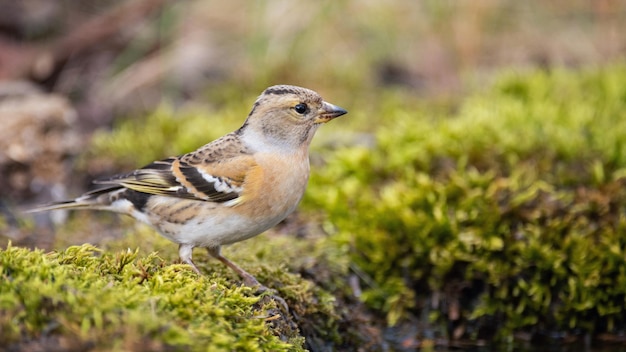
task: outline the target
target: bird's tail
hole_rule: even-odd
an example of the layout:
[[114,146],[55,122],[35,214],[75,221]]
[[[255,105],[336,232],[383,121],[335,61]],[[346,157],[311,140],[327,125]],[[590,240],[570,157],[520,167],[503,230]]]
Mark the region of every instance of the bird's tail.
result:
[[27,213],[31,213],[54,210],[69,209],[69,210],[76,209],[76,210],[81,209],[108,210],[112,202],[118,198],[119,193],[125,190],[122,186],[112,186],[88,192],[75,199],[56,202],[36,207],[25,211]]

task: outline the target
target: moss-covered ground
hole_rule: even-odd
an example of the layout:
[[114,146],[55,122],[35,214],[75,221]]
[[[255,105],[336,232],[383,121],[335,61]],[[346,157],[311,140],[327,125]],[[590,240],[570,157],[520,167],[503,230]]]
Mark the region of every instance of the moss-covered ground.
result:
[[[626,332],[626,86],[626,66],[618,64],[601,68],[501,73],[491,86],[478,88],[458,101],[444,103],[419,100],[408,91],[388,90],[352,92],[350,105],[328,98],[351,112],[345,117],[322,127],[313,149],[311,181],[299,213],[277,229],[224,251],[287,301],[290,311],[285,313],[270,295],[258,295],[243,286],[234,274],[198,251],[196,260],[207,276],[199,277],[183,265],[176,264],[176,247],[146,228],[105,216],[94,234],[93,223],[100,215],[73,214],[68,224],[58,229],[54,252],[18,248],[5,240],[0,255],[0,341],[16,349],[53,343],[63,349],[165,350],[170,349],[215,350],[383,350],[448,345],[460,340],[475,345],[490,343],[506,344],[516,339],[531,341],[620,341]],[[126,120],[111,131],[96,135],[89,150],[77,162],[77,171],[95,175],[103,172],[93,158],[106,158],[121,171],[167,155],[188,151],[238,126],[255,96],[230,102],[226,96],[223,106],[210,114],[193,111],[175,113],[165,106],[143,119]],[[71,237],[108,238],[97,245],[68,246]],[[122,228],[125,236],[110,235],[110,227]]]

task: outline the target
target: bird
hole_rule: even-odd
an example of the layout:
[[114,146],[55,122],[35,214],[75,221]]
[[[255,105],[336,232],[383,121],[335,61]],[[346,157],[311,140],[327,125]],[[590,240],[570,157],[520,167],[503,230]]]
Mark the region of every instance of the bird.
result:
[[294,211],[304,195],[310,174],[309,147],[315,133],[321,125],[347,113],[345,109],[325,101],[317,92],[306,88],[289,85],[275,85],[264,90],[254,103],[250,112],[241,127],[189,153],[156,161],[134,171],[94,181],[100,188],[88,192],[74,199],[53,203],[33,209],[29,212],[69,209],[105,210],[128,215],[152,227],[161,235],[179,246],[178,254],[181,262],[189,265],[195,273],[202,275],[192,258],[193,249],[197,247],[206,248],[209,254],[230,268],[240,276],[246,286],[266,289],[255,277],[221,254],[221,247],[256,236],[278,224]]

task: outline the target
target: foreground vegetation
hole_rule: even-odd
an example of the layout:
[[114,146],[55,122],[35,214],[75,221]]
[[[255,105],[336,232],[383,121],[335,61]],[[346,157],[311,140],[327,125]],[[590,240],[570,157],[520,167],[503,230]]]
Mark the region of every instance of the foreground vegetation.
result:
[[[490,88],[474,93],[453,106],[418,101],[406,91],[363,92],[344,123],[360,133],[333,133],[330,125],[321,130],[313,161],[313,175],[303,206],[305,217],[319,219],[325,235],[259,237],[240,245],[246,252],[237,258],[288,301],[292,313],[281,312],[273,300],[259,297],[238,285],[237,278],[213,262],[207,271],[215,273],[200,279],[180,265],[172,265],[176,249],[166,242],[142,241],[145,230],[132,230],[139,239],[98,249],[91,246],[73,247],[48,254],[9,246],[0,252],[0,339],[15,344],[44,336],[59,336],[80,344],[126,348],[141,345],[257,350],[351,348],[364,342],[345,310],[353,295],[359,296],[373,319],[384,315],[385,323],[395,327],[418,320],[431,326],[415,333],[418,340],[425,341],[433,331],[447,339],[509,341],[514,336],[615,336],[626,331],[626,112],[626,65],[616,65],[604,68],[503,73]],[[185,126],[205,126],[207,117],[197,113],[182,114],[175,121],[168,110],[163,108],[142,121],[130,120],[121,124],[115,132],[96,135],[93,147],[78,165],[84,170],[94,170],[91,157],[109,155],[123,168],[137,166],[165,155],[188,151],[207,141],[207,132],[185,130]],[[237,126],[234,116],[246,116],[239,99],[229,104],[226,100],[224,130],[210,130],[213,138]],[[159,254],[121,250],[126,246],[149,251],[159,247]],[[333,122],[335,131],[342,130],[340,119]],[[352,274],[358,276],[358,283],[345,279]],[[136,137],[147,135],[157,136],[151,141]],[[136,149],[146,150],[137,161]]]
[[178,265],[163,266],[163,260],[153,253],[138,259],[136,251],[97,254],[99,250],[89,244],[46,255],[40,252],[8,247],[1,257],[3,275],[2,294],[2,331],[0,337],[5,347],[27,336],[63,336],[60,345],[76,349],[82,349],[92,346],[119,350],[160,349],[165,346],[190,347],[211,345],[213,350],[287,350],[290,345],[282,342],[270,332],[265,322],[273,317],[261,315],[252,307],[259,299],[249,295],[247,289],[241,288],[228,289],[223,280],[198,278],[185,273],[185,269]]
[[[216,261],[198,256],[199,267],[207,272],[206,276],[199,277],[185,265],[176,264],[176,248],[168,241],[157,236],[143,225],[134,227],[129,236],[103,245],[104,249],[86,244],[48,253],[11,246],[0,251],[0,339],[4,347],[18,349],[44,347],[48,349],[82,350],[91,348],[121,350],[167,350],[172,349],[230,351],[304,351],[305,335],[308,346],[340,344],[340,315],[333,306],[334,297],[285,269],[283,260],[290,256],[275,258],[271,254],[289,245],[286,238],[277,238],[270,244],[260,237],[251,241],[256,251],[227,251],[230,257],[247,266],[254,275],[277,292],[260,295],[240,283],[236,275]],[[308,243],[290,241],[295,254],[314,251]],[[273,295],[280,295],[289,305],[289,312],[285,311],[282,305]],[[150,248],[160,248],[160,253],[150,252]],[[123,249],[126,245],[137,249]],[[295,257],[292,263],[301,263]]]

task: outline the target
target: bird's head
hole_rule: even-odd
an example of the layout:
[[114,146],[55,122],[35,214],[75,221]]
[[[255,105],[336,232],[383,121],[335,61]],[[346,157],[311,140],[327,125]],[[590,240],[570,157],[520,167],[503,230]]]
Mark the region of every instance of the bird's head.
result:
[[267,88],[259,97],[254,104],[252,109],[240,131],[263,143],[272,143],[278,146],[294,148],[301,146],[308,146],[319,125],[347,113],[344,109],[323,100],[319,94],[309,89],[287,85],[278,85]]

